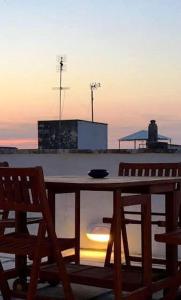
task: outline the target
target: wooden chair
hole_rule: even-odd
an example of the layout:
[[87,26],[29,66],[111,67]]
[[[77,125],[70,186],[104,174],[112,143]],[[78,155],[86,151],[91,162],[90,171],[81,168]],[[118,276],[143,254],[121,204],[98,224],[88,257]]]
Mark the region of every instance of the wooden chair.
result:
[[[65,299],[71,300],[74,299],[72,293],[61,252],[73,245],[69,239],[58,239],[55,232],[51,213],[49,208],[44,181],[43,172],[41,167],[37,167],[33,168],[0,168],[0,210],[5,211],[11,211],[15,212],[17,220],[15,230],[10,233],[3,232],[0,236],[0,253],[16,254],[19,258],[28,257],[32,262],[31,266],[21,266],[19,260],[19,265],[16,266],[16,276],[23,273],[24,277],[28,275],[30,276],[30,280],[27,292],[26,300],[32,300],[36,298],[37,282],[38,282],[41,259],[50,255],[53,255],[55,263],[57,266],[58,276],[58,280],[61,280],[64,290]],[[41,214],[41,220],[39,223],[37,232],[33,234],[28,233],[25,226],[24,231],[22,221],[27,212],[31,212]],[[11,299],[13,293],[8,284],[6,275],[1,263],[0,266],[0,287],[3,299],[7,300]],[[1,220],[2,225],[3,221],[6,225],[6,220]],[[17,292],[14,296],[18,296]]]
[[[4,232],[5,228],[11,228],[15,227],[15,220],[14,218],[10,218],[9,213],[9,211],[2,210],[4,211],[0,211],[1,220],[2,220],[5,222],[1,222],[0,230],[0,234],[2,234]],[[35,223],[39,222],[40,218],[34,218],[32,217],[27,219],[27,224],[37,224]],[[3,167],[9,167],[9,163],[6,161],[2,162],[0,162],[0,168]],[[6,220],[6,223],[5,221]]]
[[[156,177],[154,176],[161,177],[165,176],[168,177],[172,177],[181,176],[181,163],[127,163],[121,162],[119,165],[119,169],[118,176],[145,176]],[[126,225],[131,224],[143,224],[143,219],[144,212],[142,207],[140,211],[130,210],[129,211],[124,209],[125,207],[137,205],[141,205],[141,202],[139,200],[140,195],[132,195],[134,196],[124,196],[122,199],[123,203],[122,222],[122,235],[123,245],[125,257],[125,261],[127,265],[131,265],[131,261],[141,262],[141,258],[139,257],[130,255],[126,226]],[[111,259],[111,255],[114,241],[112,236],[113,234],[112,218],[105,217],[103,220],[104,223],[111,223],[110,235],[110,239],[108,243],[107,251],[106,255],[105,264],[109,266]],[[156,225],[160,227],[165,227],[165,222],[163,219],[166,213],[162,212],[152,212],[152,225]],[[153,263],[158,263],[165,264],[164,260],[153,258]],[[141,219],[128,218],[127,215],[131,216],[140,216]],[[130,201],[130,197],[132,199],[130,203]],[[135,203],[133,202],[135,198]],[[157,218],[155,221],[155,217]],[[161,216],[161,220],[159,219]]]
[[168,262],[167,267],[169,270],[171,266],[172,270],[169,277],[168,277],[166,286],[163,287],[167,289],[165,291],[163,300],[168,300],[179,299],[181,298],[181,294],[179,288],[181,284],[181,268],[180,264],[178,260],[178,255],[177,250],[178,252],[178,246],[180,246],[181,244],[181,229],[179,226],[177,229],[164,233],[155,235],[155,240],[158,242],[163,243],[166,245],[172,245],[176,246],[176,249],[170,251],[170,249],[166,249],[167,253],[169,253],[169,256],[176,255],[177,261],[173,261],[171,265]]

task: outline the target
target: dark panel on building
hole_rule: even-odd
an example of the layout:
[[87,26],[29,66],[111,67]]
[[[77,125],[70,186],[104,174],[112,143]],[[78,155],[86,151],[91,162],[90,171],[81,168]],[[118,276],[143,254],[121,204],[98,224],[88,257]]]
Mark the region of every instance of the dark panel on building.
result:
[[38,148],[41,149],[77,149],[78,138],[77,135],[77,123],[74,119],[69,121],[38,121]]

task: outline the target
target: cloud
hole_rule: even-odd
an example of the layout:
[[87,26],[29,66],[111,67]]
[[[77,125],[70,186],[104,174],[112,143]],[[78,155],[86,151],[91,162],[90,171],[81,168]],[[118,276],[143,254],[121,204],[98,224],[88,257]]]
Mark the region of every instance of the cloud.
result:
[[155,119],[158,122],[156,123],[163,122],[168,122],[172,124],[173,123],[178,123],[180,127],[181,121],[180,117],[174,114],[166,114],[164,110],[163,113],[154,113],[154,115],[152,115],[152,118],[151,118],[151,114],[150,113],[148,114],[149,113],[140,114],[140,117],[144,119],[147,119],[149,121],[150,119]]
[[25,139],[0,139],[0,147],[9,147],[26,148],[37,148],[37,139],[34,139],[29,138]]
[[20,123],[6,122],[0,124],[0,139],[6,139],[15,138],[19,139],[34,138],[37,136],[37,125],[36,125],[33,123]]
[[37,142],[38,144],[37,137],[37,126],[33,123],[21,123],[5,122],[0,124],[0,146],[7,146],[21,148],[37,148]]

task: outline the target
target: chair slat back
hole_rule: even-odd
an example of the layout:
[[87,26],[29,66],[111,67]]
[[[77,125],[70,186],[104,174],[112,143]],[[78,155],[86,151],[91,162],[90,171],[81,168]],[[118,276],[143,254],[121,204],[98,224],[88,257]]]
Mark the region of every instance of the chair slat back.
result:
[[162,176],[169,177],[174,177],[181,176],[181,163],[127,163],[121,162],[119,165],[119,176],[150,176],[154,177],[157,176],[164,177]]
[[0,170],[0,209],[5,210],[13,211],[36,212],[41,212],[43,207],[46,200],[46,195],[44,181],[43,172],[41,167],[29,168],[5,168],[1,167]]

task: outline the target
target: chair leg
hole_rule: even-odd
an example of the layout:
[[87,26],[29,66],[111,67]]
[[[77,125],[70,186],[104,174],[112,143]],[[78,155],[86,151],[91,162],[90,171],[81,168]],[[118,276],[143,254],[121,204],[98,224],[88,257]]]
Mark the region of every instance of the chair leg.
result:
[[56,246],[55,251],[55,257],[57,264],[59,276],[60,280],[62,283],[64,291],[64,294],[65,300],[74,300],[74,295],[73,297],[72,289],[70,283],[65,266],[63,260],[62,254],[61,253]]
[[0,263],[0,287],[1,293],[3,297],[3,300],[10,300],[11,298],[11,294],[10,290],[9,285],[5,277],[4,272],[1,261]]
[[[123,243],[124,252],[126,265],[129,266],[130,266],[130,256],[129,251],[128,240],[126,226],[124,212],[123,206],[121,209],[121,231]],[[108,243],[105,260],[105,262],[104,266],[109,266],[111,261],[111,257],[114,241],[114,228],[113,230],[114,224],[114,216],[113,216],[111,224],[110,233],[110,239]]]
[[126,226],[125,220],[124,209],[122,205],[121,210],[121,221],[122,219],[121,225],[121,229],[123,244],[125,259],[126,265],[129,266],[130,266],[130,255],[129,253],[128,238]]
[[111,257],[113,246],[113,239],[114,241],[113,234],[113,230],[114,232],[113,227],[113,217],[112,220],[110,230],[110,236],[107,247],[105,261],[104,266],[109,266],[111,261]]
[[46,227],[44,222],[40,222],[39,228],[38,229],[36,249],[33,255],[33,262],[30,274],[30,282],[28,288],[27,296],[27,300],[31,300],[35,299],[36,294],[37,290],[37,286],[39,274],[41,259],[41,244],[42,240],[45,236],[46,232]]
[[63,286],[65,300],[74,300],[74,296],[73,295],[71,286],[70,282],[66,269],[62,254],[60,249],[59,249],[56,237],[52,230],[49,235],[50,235],[50,239],[52,243],[52,248],[55,261],[57,264],[59,278]]
[[35,297],[37,290],[38,277],[39,273],[39,268],[41,260],[40,255],[39,257],[39,252],[38,255],[35,255],[32,266],[32,269],[30,275],[30,282],[28,288],[27,296],[27,300],[31,300],[35,299]]

